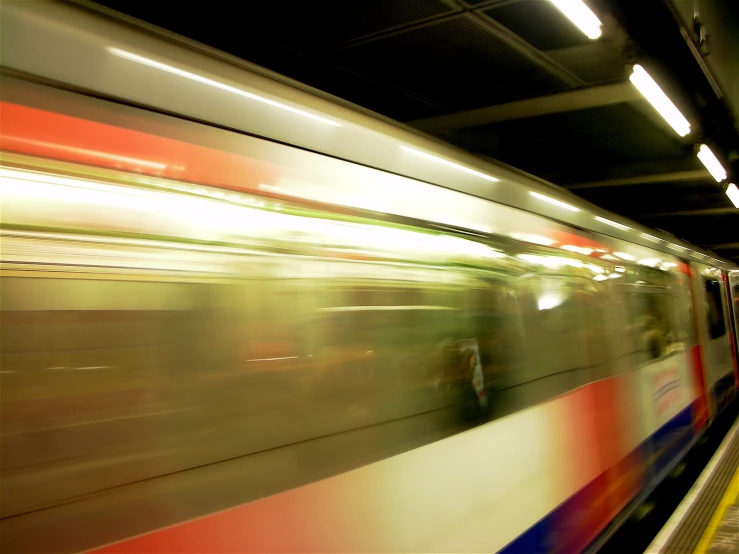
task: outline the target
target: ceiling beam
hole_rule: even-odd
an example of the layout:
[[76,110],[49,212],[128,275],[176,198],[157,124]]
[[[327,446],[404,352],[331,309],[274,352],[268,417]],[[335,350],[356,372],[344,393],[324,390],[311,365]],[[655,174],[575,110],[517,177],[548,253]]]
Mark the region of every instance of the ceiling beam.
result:
[[577,90],[463,111],[441,116],[412,121],[409,124],[423,131],[432,133],[519,119],[553,114],[633,101],[642,98],[630,82],[613,84],[583,88]]
[[692,170],[637,176],[604,180],[592,182],[563,185],[569,190],[573,190],[608,187],[657,183],[667,183],[706,179],[711,176],[706,169],[699,170]]
[[718,215],[739,212],[736,208],[730,207],[732,208],[716,208],[666,212],[629,216],[635,218],[645,218],[643,219],[654,218],[679,217],[692,216]]

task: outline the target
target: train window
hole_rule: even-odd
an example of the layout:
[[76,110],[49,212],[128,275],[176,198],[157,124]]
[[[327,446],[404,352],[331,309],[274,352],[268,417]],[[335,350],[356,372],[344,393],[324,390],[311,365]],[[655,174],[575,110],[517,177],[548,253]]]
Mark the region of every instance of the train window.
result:
[[707,305],[707,320],[710,337],[714,340],[725,335],[726,330],[723,312],[723,305],[721,293],[721,282],[715,279],[704,279]]

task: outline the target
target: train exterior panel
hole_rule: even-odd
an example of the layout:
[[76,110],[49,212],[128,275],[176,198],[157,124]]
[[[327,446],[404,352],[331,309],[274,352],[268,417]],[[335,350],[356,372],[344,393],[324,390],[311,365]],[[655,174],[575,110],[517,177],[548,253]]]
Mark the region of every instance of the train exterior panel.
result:
[[[580,552],[667,475],[736,392],[736,272],[730,264],[597,209],[536,180],[476,159],[393,125],[226,61],[76,6],[40,1],[3,6],[2,124],[0,139],[2,386],[0,540],[12,552],[481,551]],[[50,63],[50,48],[76,62]]]

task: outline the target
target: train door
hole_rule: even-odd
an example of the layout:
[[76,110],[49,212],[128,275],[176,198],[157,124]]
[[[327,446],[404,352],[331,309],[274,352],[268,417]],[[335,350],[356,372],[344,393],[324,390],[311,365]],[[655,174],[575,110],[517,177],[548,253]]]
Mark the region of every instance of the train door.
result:
[[698,263],[690,263],[693,270],[693,293],[695,305],[695,313],[700,347],[705,375],[707,396],[713,407],[714,415],[723,409],[735,392],[733,368],[728,321],[728,304],[720,270]]
[[724,275],[728,305],[728,318],[731,324],[730,332],[734,370],[735,389],[739,391],[739,271],[732,271]]

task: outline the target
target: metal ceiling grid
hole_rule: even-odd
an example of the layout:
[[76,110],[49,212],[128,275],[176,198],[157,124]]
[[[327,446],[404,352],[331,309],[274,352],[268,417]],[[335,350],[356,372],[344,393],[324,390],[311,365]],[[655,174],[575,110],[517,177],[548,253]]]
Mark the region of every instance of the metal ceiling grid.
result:
[[471,19],[458,18],[412,30],[342,50],[329,58],[340,65],[358,69],[383,80],[397,84],[407,90],[433,98],[455,110],[471,108],[494,103],[501,103],[523,97],[530,97],[564,90],[569,86],[555,76],[542,71],[539,66]]
[[[710,177],[680,182],[670,181],[655,183],[626,185],[582,190],[580,195],[586,198],[596,196],[608,209],[617,213],[629,211],[635,219],[647,222],[649,226],[660,226],[667,219],[681,216],[698,215],[704,210],[712,210],[705,215],[720,213],[715,210],[722,210],[729,214],[736,210],[726,196],[709,181]],[[638,196],[639,204],[637,208],[633,207],[634,201]]]
[[344,69],[320,60],[311,60],[291,68],[291,72],[284,74],[298,81],[320,90],[327,91],[340,98],[349,99],[356,104],[396,120],[402,120],[407,117],[412,119],[438,116],[448,112],[448,108],[422,95],[417,95],[388,83],[380,83],[363,77],[361,73]]
[[514,166],[546,179],[553,179],[561,185],[601,179],[604,165],[625,164],[684,156],[694,163],[690,148],[651,124],[629,102],[614,105],[513,120],[456,130],[446,136],[454,142],[494,158],[499,157]]

